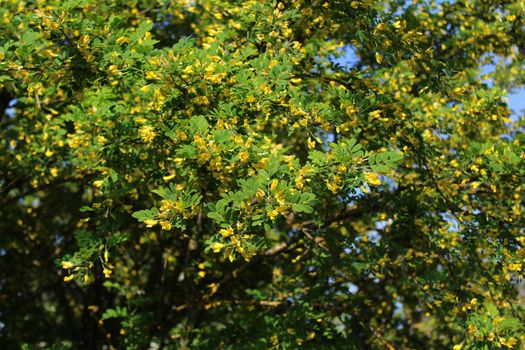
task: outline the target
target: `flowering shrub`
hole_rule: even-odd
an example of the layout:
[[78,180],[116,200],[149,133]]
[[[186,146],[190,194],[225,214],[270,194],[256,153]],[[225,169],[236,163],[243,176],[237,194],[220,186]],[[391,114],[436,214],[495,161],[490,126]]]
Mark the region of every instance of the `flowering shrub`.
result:
[[4,0],[0,6],[0,271],[0,344],[3,349],[211,349],[465,349],[522,348],[525,342],[522,277],[525,252],[523,119],[508,109],[506,92],[524,85],[525,9],[521,1],[358,1],[336,0],[230,1]]

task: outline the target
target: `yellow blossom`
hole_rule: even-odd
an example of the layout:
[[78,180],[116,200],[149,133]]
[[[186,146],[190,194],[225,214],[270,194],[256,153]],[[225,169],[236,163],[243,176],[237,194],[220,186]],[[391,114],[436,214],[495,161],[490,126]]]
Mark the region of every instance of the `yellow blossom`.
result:
[[377,186],[381,185],[381,183],[378,177],[378,174],[376,173],[365,173],[364,175],[364,179],[366,183],[370,185]]
[[273,221],[279,214],[279,212],[278,211],[274,209],[275,210],[271,210],[267,212],[268,217]]
[[202,95],[194,98],[194,102],[199,105],[209,105],[209,100],[207,96],[202,96]]
[[91,39],[89,35],[83,35],[77,42],[79,48],[84,48],[84,49],[88,46],[90,39]]
[[172,175],[163,176],[163,181],[167,181],[166,182],[173,179],[176,175],[177,174],[170,174]]
[[56,177],[58,175],[59,171],[56,167],[52,167],[54,168],[50,168],[50,172],[51,176]]
[[326,180],[325,182],[327,186],[327,187],[332,193],[336,194],[338,192],[339,186],[339,185],[330,181],[331,180]]
[[77,276],[73,274],[74,275],[65,276],[63,279],[64,282],[68,282],[72,280]]
[[162,230],[166,230],[166,231],[171,229],[172,227],[172,226],[171,222],[170,222],[166,220],[162,220],[161,222],[160,220],[160,225],[162,229]]
[[228,227],[230,228],[224,229],[219,230],[219,234],[220,234],[224,237],[228,237],[232,235],[233,235],[234,231],[232,227]]
[[297,188],[302,189],[304,186],[304,178],[303,176],[299,176],[295,178],[294,181]]
[[143,125],[139,130],[139,134],[143,142],[148,143],[152,142],[155,139],[156,135],[156,134],[153,127],[148,125]]
[[369,115],[370,119],[380,118],[381,116],[381,112],[382,114],[381,110],[375,110],[371,112],[369,112]]
[[249,156],[248,152],[244,151],[240,151],[242,152],[239,152],[238,157],[239,155],[240,160],[242,163],[246,163],[248,161],[249,157]]
[[219,242],[216,242],[211,245],[211,249],[212,249],[214,253],[218,253],[223,249],[225,245],[224,244]]
[[114,65],[110,65],[108,68],[108,73],[111,75],[117,75],[119,73],[118,66]]
[[314,149],[315,147],[315,141],[311,140],[311,138],[308,138],[307,144],[308,142],[308,148],[310,149]]
[[85,274],[83,278],[83,280],[85,284],[89,284],[93,282],[94,280],[93,276],[89,274]]
[[521,271],[522,269],[522,264],[520,263],[510,263],[508,267],[509,271]]
[[104,182],[103,180],[97,180],[93,182],[93,185],[98,188],[101,188],[103,186]]
[[145,74],[146,79],[151,80],[160,80],[162,76],[158,73],[153,71],[147,71]]
[[65,269],[70,269],[76,266],[74,265],[76,264],[71,263],[73,262],[66,261],[62,261],[61,264],[62,268]]
[[157,220],[153,219],[146,219],[147,220],[144,220],[145,225],[146,223],[146,227],[152,227],[157,224]]
[[511,337],[507,339],[505,338],[500,338],[500,343],[508,348],[513,348],[517,343],[517,339],[513,337]]
[[375,58],[378,64],[381,64],[383,60],[383,56],[378,52],[375,53]]
[[327,187],[333,194],[337,194],[338,190],[342,187],[340,185],[341,179],[339,176],[335,176],[331,179],[324,180],[327,186]]
[[116,40],[117,44],[121,45],[125,43],[130,42],[130,39],[126,37],[122,36],[117,39]]

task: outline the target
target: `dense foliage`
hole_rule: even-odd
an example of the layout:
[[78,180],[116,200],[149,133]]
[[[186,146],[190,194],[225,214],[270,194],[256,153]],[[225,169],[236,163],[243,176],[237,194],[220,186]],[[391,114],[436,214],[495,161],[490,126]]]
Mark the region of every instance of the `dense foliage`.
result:
[[525,5],[519,0],[402,1],[340,0],[225,1],[221,0],[99,0],[2,0],[0,10],[0,348],[4,349],[291,349],[516,349],[525,347],[523,288],[525,247],[523,119],[508,108],[505,95],[525,83]]

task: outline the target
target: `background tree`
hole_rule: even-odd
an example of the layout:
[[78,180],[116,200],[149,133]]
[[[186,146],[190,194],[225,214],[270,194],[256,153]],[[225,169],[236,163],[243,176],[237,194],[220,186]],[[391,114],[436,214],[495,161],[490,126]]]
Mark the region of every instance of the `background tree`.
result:
[[[338,349],[483,349],[524,347],[523,298],[520,292],[525,242],[523,208],[523,119],[512,115],[505,101],[506,92],[524,85],[525,8],[522,1],[304,1],[229,1],[5,0],[0,2],[0,234],[0,344],[3,349],[32,348],[75,349],[270,349],[315,348]],[[356,61],[346,67],[338,64],[336,58],[352,51]],[[485,65],[496,67],[486,74]]]

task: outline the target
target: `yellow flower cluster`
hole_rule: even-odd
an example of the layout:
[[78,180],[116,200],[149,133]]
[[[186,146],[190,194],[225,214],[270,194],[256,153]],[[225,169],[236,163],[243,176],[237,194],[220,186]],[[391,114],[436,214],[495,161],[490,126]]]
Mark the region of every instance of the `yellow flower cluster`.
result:
[[143,125],[139,130],[139,134],[142,141],[148,144],[152,142],[155,138],[157,135],[153,127],[149,125]]

